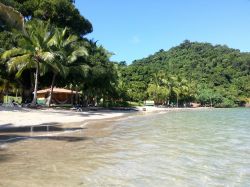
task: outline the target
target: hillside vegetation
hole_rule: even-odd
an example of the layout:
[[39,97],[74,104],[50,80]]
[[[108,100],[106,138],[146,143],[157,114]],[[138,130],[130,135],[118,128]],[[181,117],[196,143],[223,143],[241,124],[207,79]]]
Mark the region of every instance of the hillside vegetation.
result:
[[245,104],[250,96],[250,53],[243,53],[238,50],[230,48],[226,46],[216,45],[214,46],[208,43],[191,42],[187,40],[182,43],[182,44],[167,51],[161,50],[150,56],[139,60],[135,60],[131,65],[127,66],[122,63],[120,63],[122,75],[122,82],[127,88],[127,95],[128,99],[136,101],[151,99],[159,104],[186,105],[192,102],[199,102],[203,105],[211,105],[219,107],[229,107]]

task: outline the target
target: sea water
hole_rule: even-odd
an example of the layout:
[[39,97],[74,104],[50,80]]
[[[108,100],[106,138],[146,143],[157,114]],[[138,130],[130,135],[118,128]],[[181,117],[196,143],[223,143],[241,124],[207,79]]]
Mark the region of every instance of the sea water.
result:
[[[214,109],[181,111],[152,114],[143,114],[131,115],[124,119],[112,121],[103,121],[89,125],[80,130],[75,130],[70,124],[66,127],[60,127],[65,133],[53,135],[51,131],[46,137],[46,132],[40,132],[38,137],[34,131],[32,136],[18,132],[5,132],[0,134],[0,138],[7,136],[20,138],[5,144],[2,140],[0,151],[0,186],[142,186],[224,186],[250,186],[250,109],[241,109]],[[71,132],[66,133],[70,126]]]

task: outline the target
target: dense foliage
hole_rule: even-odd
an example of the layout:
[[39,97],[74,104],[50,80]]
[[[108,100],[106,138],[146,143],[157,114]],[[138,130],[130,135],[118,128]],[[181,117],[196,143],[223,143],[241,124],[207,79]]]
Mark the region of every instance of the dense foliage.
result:
[[59,27],[67,27],[71,29],[71,30],[74,34],[78,34],[82,36],[88,33],[92,32],[93,28],[91,23],[79,13],[78,9],[76,9],[72,0],[0,0],[0,3],[3,3],[14,8],[22,14],[26,20],[30,20],[35,18],[47,21],[50,20],[50,22],[54,24]]
[[145,98],[153,99],[157,103],[165,97],[164,101],[165,101],[169,104],[174,104],[178,105],[178,100],[184,105],[193,102],[199,102],[203,105],[213,105],[219,107],[226,107],[244,104],[250,96],[250,53],[243,53],[238,50],[232,49],[226,46],[216,45],[214,46],[208,43],[191,42],[187,40],[182,43],[182,44],[167,51],[161,50],[153,55],[140,60],[136,60],[130,65],[122,69],[123,80],[128,88],[128,96],[133,100],[145,100]]
[[[28,100],[30,103],[33,97],[32,105],[36,104],[36,90],[51,87],[49,102],[50,104],[54,86],[67,88],[81,91],[86,104],[90,102],[94,104],[101,98],[110,98],[109,95],[115,92],[115,88],[117,73],[115,64],[109,60],[110,56],[109,52],[101,46],[92,41],[87,40],[84,35],[92,31],[92,25],[88,20],[81,16],[71,0],[48,0],[43,1],[37,0],[9,0],[11,1],[0,0],[0,2],[15,8],[0,6],[5,12],[0,13],[0,51],[1,55],[0,72],[0,103],[2,98],[1,95],[15,94],[22,95],[23,101]],[[18,22],[24,25],[21,29],[13,26],[12,22]]]

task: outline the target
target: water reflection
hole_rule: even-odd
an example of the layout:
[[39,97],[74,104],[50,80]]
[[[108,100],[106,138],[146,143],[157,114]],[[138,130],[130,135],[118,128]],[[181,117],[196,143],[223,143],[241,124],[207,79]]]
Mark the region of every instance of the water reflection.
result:
[[[33,138],[6,145],[0,152],[0,185],[7,186],[248,186],[250,182],[250,126],[248,118],[250,110],[231,109],[229,110],[216,110],[180,112],[172,112],[165,114],[146,115],[131,117],[126,120],[111,122],[102,122],[90,125],[83,129],[77,129],[82,125],[80,124],[53,127],[54,131],[48,136],[43,128],[33,134]],[[1,135],[26,134],[30,132],[17,132],[1,132]],[[62,133],[56,136],[52,133]],[[42,135],[42,137],[34,137]]]

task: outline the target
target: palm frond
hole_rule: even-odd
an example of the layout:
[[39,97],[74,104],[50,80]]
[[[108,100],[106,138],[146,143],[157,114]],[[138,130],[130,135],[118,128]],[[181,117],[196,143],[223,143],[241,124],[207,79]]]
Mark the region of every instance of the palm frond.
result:
[[86,77],[87,77],[88,74],[90,70],[90,67],[87,65],[81,65],[77,66],[70,66],[70,72],[82,75]]
[[49,64],[40,63],[40,76],[44,76],[46,73],[51,71],[51,66],[47,65]]
[[19,56],[11,58],[9,61],[7,61],[8,68],[10,72],[13,71],[20,69],[20,67],[24,66],[25,64],[26,63],[31,61],[31,57],[30,54],[26,54],[26,55]]
[[70,71],[70,68],[66,66],[61,65],[63,64],[58,64],[57,67],[61,76],[63,76],[65,79],[67,77]]
[[31,61],[26,61],[28,62],[22,63],[22,64],[18,66],[18,70],[15,76],[18,78],[21,76],[24,70],[32,68],[36,65],[33,64],[35,63]]
[[66,28],[62,30],[61,28],[56,28],[53,33],[54,34],[50,34],[53,36],[49,39],[51,40],[48,40],[48,45],[50,46],[54,46],[59,47],[63,45],[62,43],[63,43],[64,38],[66,34],[67,29]]
[[8,50],[3,53],[1,57],[3,59],[9,59],[9,58],[24,54],[27,52],[25,49],[19,48],[14,48],[9,50]]
[[46,62],[44,63],[48,62],[51,62],[55,60],[55,54],[51,52],[44,52],[39,55],[42,60]]
[[51,40],[48,40],[48,46],[51,46],[49,47],[54,46],[58,46],[58,37],[56,33],[49,39]]
[[79,38],[75,35],[70,35],[63,43],[63,47],[65,47],[77,41],[78,39]]
[[78,48],[74,51],[72,53],[69,57],[68,55],[68,59],[67,59],[69,63],[72,63],[76,61],[78,57],[81,57],[88,56],[88,52],[86,48],[84,47],[80,47]]

